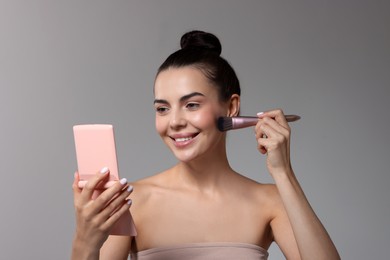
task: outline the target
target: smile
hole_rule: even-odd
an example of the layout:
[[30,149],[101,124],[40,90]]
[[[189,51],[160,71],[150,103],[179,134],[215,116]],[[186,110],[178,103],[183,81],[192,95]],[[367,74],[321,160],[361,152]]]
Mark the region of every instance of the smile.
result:
[[182,142],[191,140],[193,137],[186,137],[184,138],[179,138],[173,139],[177,142]]
[[171,138],[175,143],[176,146],[185,146],[191,143],[194,138],[199,134],[197,133],[189,135],[188,134],[184,135],[177,135],[171,136]]

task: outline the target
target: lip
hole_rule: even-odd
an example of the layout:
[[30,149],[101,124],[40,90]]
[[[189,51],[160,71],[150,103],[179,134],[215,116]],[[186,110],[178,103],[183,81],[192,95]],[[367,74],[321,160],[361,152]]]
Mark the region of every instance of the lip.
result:
[[[176,147],[181,148],[185,147],[193,143],[196,139],[199,133],[182,133],[184,134],[179,134],[169,135],[169,136],[173,142],[173,143]],[[177,140],[180,139],[186,139],[189,138],[191,139],[185,140]]]

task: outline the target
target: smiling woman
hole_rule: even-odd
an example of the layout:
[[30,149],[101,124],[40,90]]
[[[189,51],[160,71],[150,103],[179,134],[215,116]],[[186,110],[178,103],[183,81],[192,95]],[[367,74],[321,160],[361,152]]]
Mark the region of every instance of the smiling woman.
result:
[[107,177],[107,173],[99,174],[87,185],[89,189],[81,191],[77,188],[77,175],[74,183],[77,218],[77,229],[73,250],[73,259],[116,259],[127,259],[129,253],[133,259],[267,259],[269,246],[275,241],[288,259],[339,259],[338,253],[329,236],[309,204],[294,174],[290,160],[290,128],[281,110],[273,110],[258,114],[259,119],[255,129],[259,152],[266,155],[268,171],[275,181],[274,185],[258,183],[236,172],[230,167],[226,151],[226,132],[219,131],[216,124],[217,118],[237,116],[240,110],[240,89],[239,82],[233,69],[226,60],[221,57],[221,45],[217,37],[209,33],[192,30],[181,38],[181,49],[170,55],[158,70],[154,88],[154,101],[156,130],[178,160],[176,165],[163,172],[131,184],[134,188],[128,189],[133,203],[131,211],[138,233],[137,237],[109,236],[109,230],[118,216],[129,207],[125,202],[120,210],[109,207],[113,203],[120,204],[125,191],[119,183],[103,192],[100,199],[90,200],[89,195],[96,185]]
[[202,72],[197,69],[190,67],[184,67],[182,68],[174,68],[160,72],[156,79],[155,88],[156,128],[161,137],[179,160],[188,162],[197,158],[216,154],[220,154],[224,152],[225,143],[222,132],[218,131],[215,126],[216,118],[222,115],[227,115],[228,111],[228,107],[219,102],[219,96],[216,88],[212,86]]

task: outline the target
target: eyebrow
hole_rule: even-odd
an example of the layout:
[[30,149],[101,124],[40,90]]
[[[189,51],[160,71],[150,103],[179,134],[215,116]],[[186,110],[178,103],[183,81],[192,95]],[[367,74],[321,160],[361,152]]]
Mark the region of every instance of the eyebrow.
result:
[[[204,97],[205,95],[201,93],[197,92],[194,92],[183,96],[178,100],[181,102],[183,102],[195,96],[200,96]],[[155,104],[157,103],[168,104],[168,101],[163,99],[155,99],[153,103]]]

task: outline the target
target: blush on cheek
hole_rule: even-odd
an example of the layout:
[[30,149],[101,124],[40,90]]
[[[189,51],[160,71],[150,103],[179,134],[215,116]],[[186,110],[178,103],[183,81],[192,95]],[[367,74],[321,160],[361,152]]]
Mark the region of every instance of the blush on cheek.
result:
[[215,115],[210,110],[209,112],[203,113],[198,114],[194,115],[191,121],[197,126],[200,128],[210,127],[211,125],[215,125],[216,123]]

